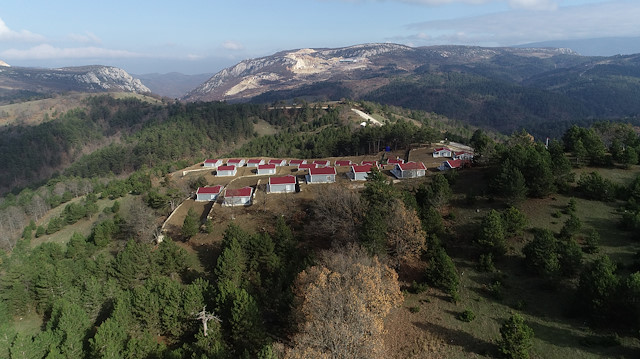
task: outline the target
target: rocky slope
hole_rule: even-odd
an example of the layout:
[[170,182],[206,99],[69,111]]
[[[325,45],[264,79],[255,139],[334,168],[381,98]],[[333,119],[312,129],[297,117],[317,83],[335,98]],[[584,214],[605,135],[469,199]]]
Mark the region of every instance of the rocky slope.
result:
[[94,66],[73,67],[54,69],[49,69],[14,67],[0,67],[0,89],[5,91],[29,91],[39,93],[51,93],[72,91],[83,92],[93,92],[122,91],[138,93],[150,93],[151,91],[139,81],[123,70],[115,67],[94,65]]
[[355,91],[362,88],[362,81],[367,80],[367,88],[383,85],[388,77],[404,73],[409,74],[427,65],[438,66],[489,62],[501,56],[510,55],[526,58],[544,59],[559,56],[580,57],[569,49],[537,49],[489,48],[454,46],[440,46],[416,48],[396,44],[384,43],[382,44],[366,44],[334,49],[302,49],[280,52],[270,56],[254,59],[245,60],[232,67],[220,71],[203,84],[186,95],[184,99],[188,101],[235,100],[246,100],[271,91],[279,91],[295,89],[327,81],[337,81]]

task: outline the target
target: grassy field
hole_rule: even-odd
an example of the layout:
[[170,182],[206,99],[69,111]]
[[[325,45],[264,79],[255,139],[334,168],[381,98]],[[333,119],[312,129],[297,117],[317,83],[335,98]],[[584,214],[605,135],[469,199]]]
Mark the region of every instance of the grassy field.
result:
[[[461,279],[460,301],[454,304],[445,294],[432,288],[421,294],[406,293],[405,304],[387,317],[387,334],[385,341],[391,358],[474,358],[499,357],[496,347],[500,326],[514,312],[520,313],[535,333],[532,358],[640,358],[640,341],[637,336],[590,328],[583,318],[570,318],[567,314],[572,305],[573,289],[578,280],[566,280],[559,285],[551,286],[544,280],[530,275],[524,268],[521,248],[532,236],[529,232],[510,242],[509,256],[496,264],[496,271],[489,273],[480,271],[476,260],[467,251],[473,238],[473,231],[489,210],[506,208],[503,204],[480,195],[475,205],[467,205],[462,194],[468,191],[481,194],[483,172],[474,169],[461,172],[455,187],[458,193],[447,211],[455,214],[455,220],[447,222],[453,235],[445,236],[444,241],[448,241]],[[582,220],[582,227],[576,238],[580,244],[590,229],[597,230],[601,237],[600,251],[596,254],[585,254],[584,261],[588,262],[599,255],[606,254],[623,266],[631,264],[634,256],[640,249],[640,243],[631,240],[629,232],[622,231],[617,225],[620,215],[616,210],[621,203],[606,203],[562,195],[541,199],[530,199],[518,206],[529,218],[529,228],[540,227],[558,231],[569,215],[562,213],[571,197],[577,200],[577,216]],[[637,167],[631,170],[609,169],[596,169],[604,176],[621,184],[627,183],[640,173]],[[463,322],[456,317],[468,308],[477,316],[471,323]]]

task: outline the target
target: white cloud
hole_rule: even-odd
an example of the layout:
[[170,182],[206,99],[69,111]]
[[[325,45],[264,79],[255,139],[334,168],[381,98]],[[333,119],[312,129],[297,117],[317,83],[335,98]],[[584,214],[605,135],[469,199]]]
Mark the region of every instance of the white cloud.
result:
[[87,43],[100,44],[102,43],[101,39],[94,34],[90,32],[86,32],[83,34],[75,34],[73,33],[68,35],[69,39],[70,39],[75,42],[82,43]]
[[17,41],[32,42],[43,41],[44,37],[41,35],[35,34],[26,30],[18,31],[11,30],[0,17],[0,41]]
[[229,50],[237,51],[245,49],[243,48],[245,47],[241,44],[236,42],[230,41],[225,41],[222,45],[223,48]]
[[[637,25],[637,20],[640,16],[640,2],[614,1],[605,3],[568,7],[561,7],[554,11],[536,13],[534,17],[528,12],[521,10],[516,10],[473,17],[448,20],[439,20],[409,25],[408,29],[417,31],[417,33],[406,37],[398,37],[391,40],[418,43],[422,45],[441,44],[449,43],[491,46],[501,46],[542,41],[566,39],[576,39],[624,36],[640,36],[640,29]],[[517,0],[523,3],[527,0]]]
[[36,59],[40,60],[45,59],[63,59],[86,58],[128,58],[145,57],[144,55],[123,50],[115,50],[96,47],[59,48],[46,44],[42,44],[25,50],[19,49],[9,49],[0,53],[1,57],[8,59],[31,60]]

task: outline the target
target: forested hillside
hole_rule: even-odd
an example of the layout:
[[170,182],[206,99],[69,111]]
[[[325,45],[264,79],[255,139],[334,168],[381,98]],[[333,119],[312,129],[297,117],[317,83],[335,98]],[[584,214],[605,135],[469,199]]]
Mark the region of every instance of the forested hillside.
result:
[[[238,218],[217,228],[202,212],[186,216],[180,235],[154,244],[155,222],[176,206],[169,201],[183,180],[160,171],[138,170],[125,180],[91,181],[77,199],[66,199],[64,210],[45,227],[29,224],[11,251],[0,255],[0,357],[130,358],[375,358],[440,357],[463,358],[475,355],[516,358],[537,357],[636,357],[639,351],[638,234],[639,137],[630,126],[603,124],[590,128],[573,127],[547,148],[523,131],[498,144],[479,129],[468,139],[477,154],[476,167],[393,184],[385,171],[373,171],[362,188],[339,185],[311,185],[302,192],[287,195],[287,206],[277,212],[269,211],[269,201],[254,210],[222,208],[214,213],[229,211]],[[276,146],[284,153],[312,155],[306,150],[354,155],[357,145],[341,146],[336,141],[296,142],[279,134],[249,141],[240,151],[252,152]],[[420,138],[420,129],[410,122],[400,121],[356,133],[355,138],[383,138],[385,144],[405,146]],[[330,131],[336,110],[307,109],[308,122],[283,110],[269,121],[292,130],[299,126]],[[67,227],[91,217],[94,223],[89,235],[74,234],[59,243],[40,241],[56,231],[53,221]],[[257,215],[263,217],[260,231],[246,229]],[[30,193],[24,192],[10,200],[17,204]],[[74,180],[70,178],[57,182],[69,189]]]

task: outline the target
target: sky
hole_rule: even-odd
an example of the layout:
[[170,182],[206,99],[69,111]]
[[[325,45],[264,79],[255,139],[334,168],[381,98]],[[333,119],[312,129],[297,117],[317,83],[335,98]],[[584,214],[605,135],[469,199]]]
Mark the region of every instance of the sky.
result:
[[186,0],[176,1],[154,0],[119,0],[99,1],[77,0],[10,0],[0,5],[0,60],[14,66],[31,66],[51,68],[97,64],[116,66],[134,74],[180,72],[185,74],[214,73],[245,59],[267,56],[279,51],[302,48],[333,48],[365,43],[392,42],[411,46],[448,45],[507,46],[554,40],[640,36],[640,1],[636,0],[225,0]]

